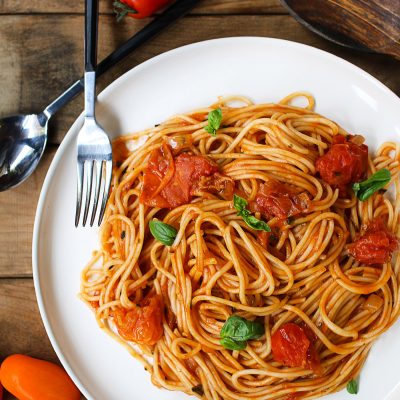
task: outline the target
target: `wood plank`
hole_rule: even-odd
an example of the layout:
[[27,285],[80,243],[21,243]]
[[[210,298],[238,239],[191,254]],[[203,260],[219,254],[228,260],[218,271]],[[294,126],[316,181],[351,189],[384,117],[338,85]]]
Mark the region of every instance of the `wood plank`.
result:
[[[61,365],[52,347],[42,322],[36,300],[32,279],[0,279],[0,344],[0,362],[9,355],[14,354],[23,354],[49,361],[54,362]],[[13,400],[16,398],[7,392],[4,395],[4,400]]]
[[32,279],[0,279],[0,342],[0,351],[1,359],[11,354],[20,353],[44,359],[49,361],[58,362],[57,357],[51,345],[44,328],[39,312],[38,306],[36,300]]
[[[83,17],[79,15],[68,16],[62,15],[19,15],[0,17],[0,75],[3,96],[0,97],[0,114],[4,115],[22,112],[39,111],[58,95],[82,73],[82,39]],[[102,89],[127,70],[156,55],[176,47],[212,38],[253,35],[286,39],[305,43],[336,54],[354,63],[375,76],[395,92],[400,95],[400,62],[385,56],[362,53],[340,47],[329,42],[310,32],[289,16],[258,15],[260,16],[190,16],[181,20],[150,42],[144,45],[99,80],[99,89]],[[99,60],[104,57],[144,25],[144,21],[127,21],[117,25],[112,16],[101,16],[99,52]],[[60,112],[50,124],[50,143],[59,143],[70,126],[82,109],[82,98],[80,97]]]
[[[4,192],[0,192],[0,241],[1,245],[0,258],[0,277],[32,276],[31,247],[34,218],[38,199],[44,178],[50,163],[55,153],[56,147],[50,146],[45,152],[37,170],[22,184],[16,188]],[[0,316],[0,321],[4,320]]]
[[[192,14],[276,14],[287,13],[287,11],[278,0],[203,0],[199,2],[199,4],[192,12]],[[29,1],[23,0],[4,0],[0,2],[0,14],[4,14],[55,13],[84,13],[84,2],[76,0],[63,2],[59,2],[50,0],[33,0]],[[111,14],[113,0],[100,0],[100,12]]]

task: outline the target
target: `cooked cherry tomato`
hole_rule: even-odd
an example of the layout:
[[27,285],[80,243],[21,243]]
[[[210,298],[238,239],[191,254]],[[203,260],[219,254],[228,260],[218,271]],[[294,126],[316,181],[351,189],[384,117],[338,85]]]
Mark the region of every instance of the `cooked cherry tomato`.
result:
[[399,239],[391,232],[390,232],[381,219],[375,219],[369,223],[363,235],[357,239],[354,243],[350,244],[348,248],[350,255],[360,262],[368,265],[375,264],[382,264],[390,260],[393,252],[399,248]]
[[20,400],[79,400],[81,395],[79,391],[65,371],[59,366],[50,362],[33,358],[25,355],[16,354],[8,357],[3,361],[0,371],[0,379],[4,388]]
[[339,188],[341,196],[346,194],[346,188],[348,184],[357,182],[363,179],[366,175],[368,164],[368,147],[363,144],[357,144],[352,141],[353,140],[358,142],[359,136],[355,137],[351,135],[345,137],[339,134],[334,136],[332,145],[328,151],[316,161],[315,166],[320,175],[323,180],[335,188]]
[[127,310],[120,307],[113,311],[114,321],[120,335],[123,339],[141,344],[154,345],[161,337],[163,333],[162,322],[162,314],[163,308],[161,296],[157,295],[153,295],[153,296],[145,298],[139,305],[132,309]]
[[183,153],[174,158],[170,148],[167,144],[163,144],[160,148],[153,150],[149,158],[148,165],[144,172],[143,186],[140,198],[140,202],[149,206],[163,208],[170,208],[189,203],[194,193],[193,188],[202,176],[209,176],[218,171],[217,166],[203,156]]
[[261,184],[254,202],[251,206],[254,211],[259,211],[268,219],[275,217],[279,219],[285,219],[289,217],[297,215],[305,211],[307,211],[310,205],[310,199],[306,193],[296,193],[290,186],[274,180],[270,180],[263,184]]
[[202,176],[195,184],[192,189],[192,192],[206,192],[215,194],[221,197],[226,200],[232,200],[234,192],[235,186],[233,179],[217,172],[210,176]]
[[150,16],[160,9],[164,7],[173,0],[116,0],[113,4],[115,12],[117,16],[117,20],[119,21],[127,15],[134,18],[139,19],[145,18]]
[[286,323],[273,334],[271,340],[272,352],[274,360],[290,367],[301,367],[310,369],[317,373],[320,373],[320,363],[319,358],[312,344],[313,338],[307,336],[307,331],[295,323]]

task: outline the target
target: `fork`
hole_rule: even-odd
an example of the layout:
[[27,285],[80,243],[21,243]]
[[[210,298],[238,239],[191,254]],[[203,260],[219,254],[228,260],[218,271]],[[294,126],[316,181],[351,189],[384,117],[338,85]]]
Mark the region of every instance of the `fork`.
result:
[[[75,221],[75,226],[79,226],[82,206],[84,202],[84,208],[82,222],[82,227],[86,226],[87,219],[91,208],[90,226],[93,226],[99,204],[100,204],[100,209],[98,213],[98,225],[100,226],[103,218],[108,197],[112,173],[112,148],[108,135],[99,125],[96,121],[95,114],[96,84],[97,41],[98,19],[98,0],[86,0],[85,15],[85,71],[84,75],[85,97],[84,123],[77,137],[77,195]],[[84,191],[84,184],[86,188]]]

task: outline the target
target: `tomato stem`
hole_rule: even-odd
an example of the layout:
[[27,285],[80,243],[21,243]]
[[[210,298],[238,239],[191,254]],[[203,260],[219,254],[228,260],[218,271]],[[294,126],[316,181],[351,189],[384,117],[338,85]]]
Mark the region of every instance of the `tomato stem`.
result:
[[117,22],[119,22],[128,14],[137,14],[137,11],[131,7],[121,1],[117,0],[113,1],[113,10],[116,15]]

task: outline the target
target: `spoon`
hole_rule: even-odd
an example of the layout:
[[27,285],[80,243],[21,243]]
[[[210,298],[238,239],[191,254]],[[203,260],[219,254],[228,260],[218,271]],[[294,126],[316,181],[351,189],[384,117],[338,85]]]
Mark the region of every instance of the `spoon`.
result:
[[[19,115],[10,116],[0,119],[0,192],[17,186],[29,177],[37,166],[43,154],[47,140],[48,121],[56,112],[69,102],[84,89],[84,81],[83,78],[77,81],[60,96],[49,105],[39,114]],[[96,70],[96,76],[101,75],[142,44],[156,35],[173,22],[184,15],[201,0],[178,0],[171,6],[107,57],[99,64]]]
[[293,17],[312,31],[329,40],[341,45],[359,50],[389,55],[400,60],[400,5],[399,0],[281,0]]

